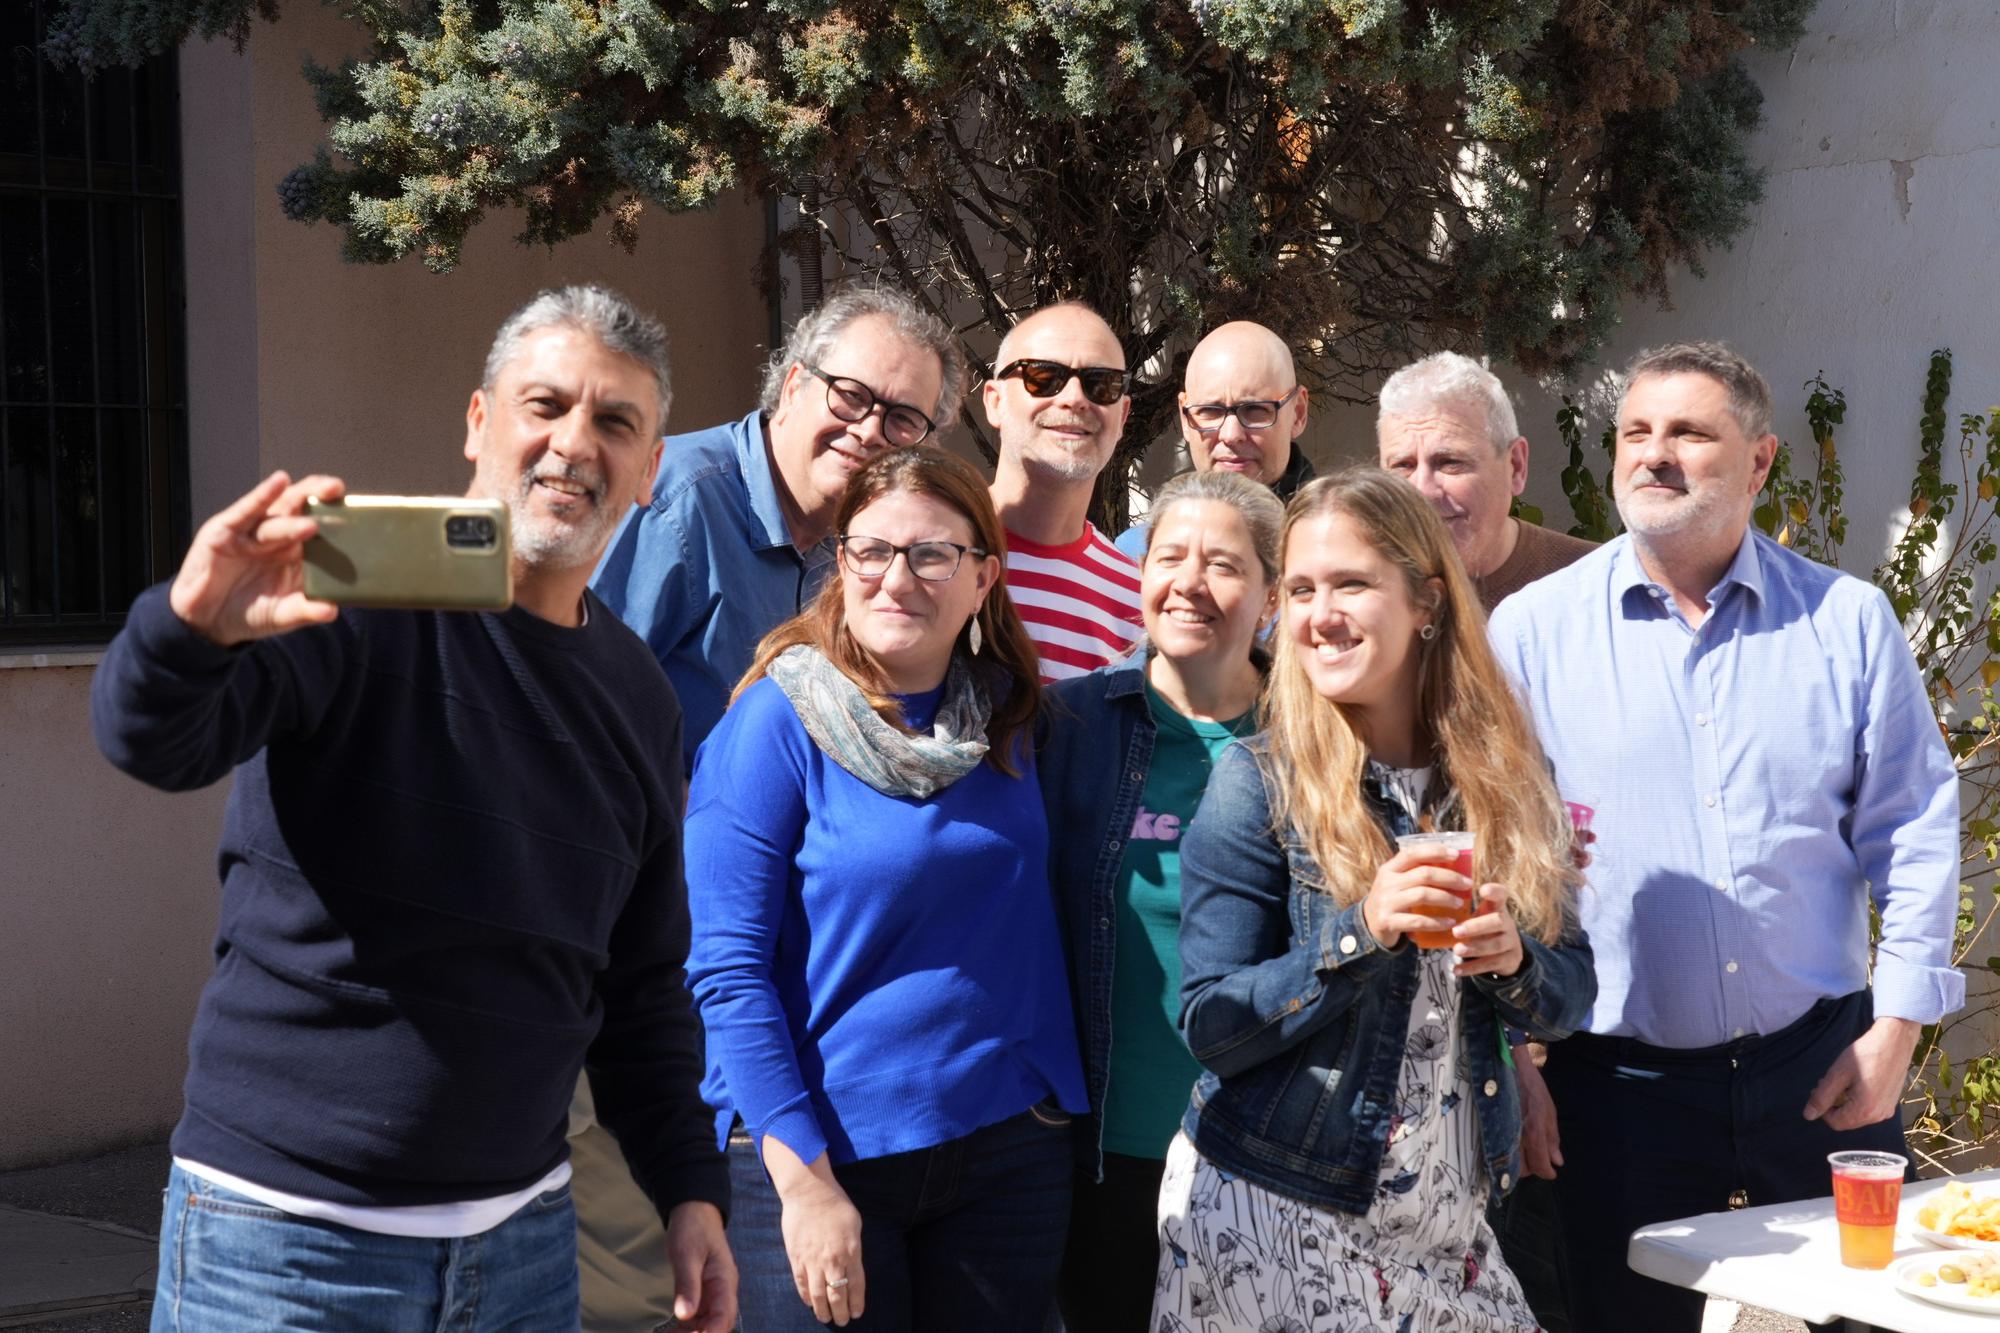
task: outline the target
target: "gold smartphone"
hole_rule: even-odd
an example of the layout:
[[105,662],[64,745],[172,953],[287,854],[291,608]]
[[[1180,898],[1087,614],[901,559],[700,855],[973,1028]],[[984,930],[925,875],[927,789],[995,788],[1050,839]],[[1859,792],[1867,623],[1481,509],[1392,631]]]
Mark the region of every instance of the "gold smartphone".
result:
[[509,513],[503,502],[487,499],[350,495],[339,502],[308,501],[307,514],[318,522],[318,533],[304,547],[304,592],[308,597],[351,606],[443,610],[502,610],[513,603]]

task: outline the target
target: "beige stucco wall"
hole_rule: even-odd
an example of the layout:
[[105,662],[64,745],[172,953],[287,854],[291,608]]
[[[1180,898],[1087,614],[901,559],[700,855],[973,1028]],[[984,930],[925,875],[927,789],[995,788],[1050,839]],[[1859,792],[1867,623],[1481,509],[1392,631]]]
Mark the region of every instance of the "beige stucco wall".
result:
[[221,790],[170,798],[122,778],[96,757],[87,718],[89,667],[0,671],[0,890],[5,925],[0,939],[0,1168],[58,1159],[158,1135],[176,1114],[188,1016],[203,974],[214,917],[214,835],[222,809]]
[[[577,279],[607,282],[664,317],[673,336],[676,397],[670,429],[702,426],[748,410],[769,319],[752,277],[764,230],[758,203],[739,197],[697,216],[647,215],[636,256],[591,236],[551,252],[514,245],[512,218],[490,217],[455,274],[439,278],[414,265],[362,269],[339,262],[337,232],[285,221],[273,185],[311,152],[323,132],[298,69],[304,53],[328,63],[354,49],[354,35],[330,8],[299,4],[276,26],[260,25],[244,55],[213,43],[182,52],[191,482],[197,522],[272,468],[334,470],[360,491],[455,491],[464,487],[463,412],[494,326],[538,287]],[[213,853],[227,784],[196,795],[161,796],[116,773],[97,754],[88,734],[89,665],[0,670],[0,1114],[0,1169],[71,1158],[164,1134],[178,1114],[186,1031],[208,963],[216,910]]]

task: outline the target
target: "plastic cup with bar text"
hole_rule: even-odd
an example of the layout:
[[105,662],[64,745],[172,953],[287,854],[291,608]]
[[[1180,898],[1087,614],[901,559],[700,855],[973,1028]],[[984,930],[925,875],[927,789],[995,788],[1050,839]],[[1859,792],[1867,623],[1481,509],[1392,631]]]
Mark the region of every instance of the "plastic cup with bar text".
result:
[[1873,1151],[1842,1151],[1829,1154],[1842,1264],[1850,1268],[1885,1269],[1893,1258],[1898,1211],[1907,1158],[1893,1153]]
[[[1397,836],[1398,850],[1414,849],[1422,853],[1427,861],[1449,866],[1469,879],[1473,878],[1473,860],[1476,838],[1472,832],[1422,832]],[[1450,923],[1442,929],[1408,932],[1408,938],[1420,948],[1450,948],[1457,942],[1451,928],[1473,916],[1476,887],[1462,894],[1448,889],[1462,900],[1456,911],[1426,911],[1427,915],[1435,914]],[[1479,903],[1478,912],[1489,910],[1487,904]]]

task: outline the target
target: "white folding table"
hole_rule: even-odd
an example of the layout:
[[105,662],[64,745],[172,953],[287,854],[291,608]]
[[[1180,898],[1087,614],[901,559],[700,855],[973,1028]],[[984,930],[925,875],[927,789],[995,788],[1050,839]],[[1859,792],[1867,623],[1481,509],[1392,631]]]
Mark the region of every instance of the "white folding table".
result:
[[[1627,1259],[1633,1270],[1666,1283],[1772,1310],[1814,1323],[1845,1321],[1853,1328],[1877,1327],[1907,1333],[2000,1333],[2000,1298],[1992,1315],[1955,1311],[1898,1292],[1889,1271],[1854,1270],[1840,1264],[1837,1226],[1831,1197],[1801,1202],[1714,1213],[1644,1227],[1632,1234]],[[1947,1182],[1941,1178],[1905,1186],[1897,1230],[1896,1259],[1940,1251],[1914,1236],[1915,1212],[1924,1200]],[[1955,1177],[1968,1184],[2000,1181],[2000,1169]]]

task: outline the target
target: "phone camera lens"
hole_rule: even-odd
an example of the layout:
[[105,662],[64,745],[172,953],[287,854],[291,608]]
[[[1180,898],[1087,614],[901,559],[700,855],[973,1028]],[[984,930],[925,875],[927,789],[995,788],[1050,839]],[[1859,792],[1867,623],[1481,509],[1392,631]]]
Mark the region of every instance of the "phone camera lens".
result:
[[492,518],[482,515],[461,515],[448,516],[446,527],[447,544],[456,548],[490,549],[495,545],[497,540],[497,528]]

